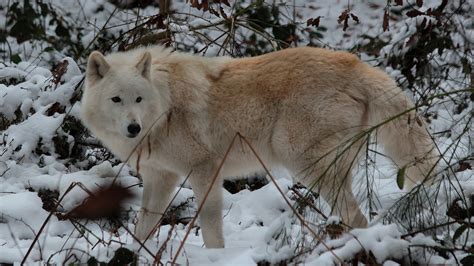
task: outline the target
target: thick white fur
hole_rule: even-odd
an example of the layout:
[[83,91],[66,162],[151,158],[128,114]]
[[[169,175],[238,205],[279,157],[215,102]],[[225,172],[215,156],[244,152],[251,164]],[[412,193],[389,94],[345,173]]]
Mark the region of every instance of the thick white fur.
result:
[[[200,203],[211,183],[212,178],[233,137],[238,132],[249,140],[269,167],[278,165],[285,167],[294,174],[296,179],[317,191],[349,225],[360,227],[367,226],[367,220],[361,212],[351,190],[351,169],[365,145],[365,137],[359,138],[361,132],[413,107],[412,103],[386,74],[361,62],[352,54],[313,48],[288,49],[252,58],[234,59],[225,57],[207,58],[172,51],[158,47],[150,47],[103,56],[98,52],[93,52],[89,59],[82,105],[82,120],[91,132],[124,161],[132,154],[129,162],[132,167],[138,167],[144,183],[143,202],[135,234],[143,240],[155,226],[170,200],[170,196],[180,177],[191,173],[189,180]],[[378,140],[384,145],[388,155],[400,167],[407,166],[408,186],[421,182],[434,166],[436,154],[431,140],[422,121],[411,111],[381,126],[378,131]],[[224,177],[248,174],[262,169],[248,148],[240,141],[231,151],[218,178],[209,195],[200,216],[205,245],[210,248],[224,247],[221,212],[222,204],[221,184]],[[137,137],[127,138],[127,126],[135,121],[143,128]],[[112,102],[111,97],[120,97],[122,101],[118,103]],[[136,102],[136,97],[143,97],[141,103]]]

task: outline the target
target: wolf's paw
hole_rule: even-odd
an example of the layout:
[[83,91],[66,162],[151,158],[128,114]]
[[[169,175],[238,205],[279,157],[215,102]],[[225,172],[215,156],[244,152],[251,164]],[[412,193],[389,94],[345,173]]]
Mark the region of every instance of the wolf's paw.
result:
[[211,243],[205,243],[206,248],[214,249],[215,248],[224,248],[225,244],[224,246],[224,240],[222,239],[219,240]]
[[139,239],[141,241],[148,239],[153,236],[153,235],[155,228],[161,217],[162,216],[158,214],[154,214],[142,209],[140,211],[137,224],[135,228],[135,237]]
[[222,237],[217,236],[213,235],[212,236],[206,235],[208,236],[203,235],[204,241],[206,248],[224,248],[225,243],[224,242],[224,238]]

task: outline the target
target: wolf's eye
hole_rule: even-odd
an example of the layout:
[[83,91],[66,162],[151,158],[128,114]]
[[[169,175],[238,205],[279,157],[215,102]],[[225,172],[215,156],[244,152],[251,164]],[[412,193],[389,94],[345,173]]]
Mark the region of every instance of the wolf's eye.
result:
[[116,97],[111,98],[112,101],[116,103],[121,102],[121,98],[116,96]]
[[140,103],[142,101],[142,97],[137,97],[136,100],[137,103]]

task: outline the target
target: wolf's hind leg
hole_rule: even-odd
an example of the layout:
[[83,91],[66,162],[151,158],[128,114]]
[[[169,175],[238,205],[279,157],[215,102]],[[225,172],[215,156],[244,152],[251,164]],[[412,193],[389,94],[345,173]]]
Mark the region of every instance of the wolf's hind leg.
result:
[[143,240],[148,236],[155,227],[163,215],[166,208],[170,203],[171,197],[170,197],[179,179],[177,175],[166,171],[159,171],[149,168],[145,168],[142,172],[144,190],[143,188],[142,208],[139,213],[138,221],[135,232],[138,239]]
[[[367,227],[367,220],[361,211],[358,203],[352,191],[352,167],[358,163],[360,151],[365,148],[365,142],[361,141],[357,141],[346,148],[342,147],[336,150],[326,149],[321,145],[308,153],[315,156],[309,156],[304,160],[296,160],[296,164],[289,169],[297,179],[310,189],[320,194],[323,198],[331,207],[331,214],[340,216],[343,222],[352,227]],[[330,145],[326,147],[333,147],[337,145]]]
[[332,184],[327,183],[325,184],[321,184],[318,190],[320,194],[328,203],[332,209],[332,214],[339,215],[342,219],[343,222],[354,228],[365,228],[368,224],[367,220],[360,210],[359,205],[352,191],[350,177],[341,185],[335,182],[331,182]]
[[[307,187],[320,194],[324,200],[328,203],[331,208],[331,215],[336,215],[340,216],[343,222],[348,225],[355,228],[367,227],[368,223],[367,220],[360,210],[359,205],[352,191],[350,176],[345,178],[344,182],[340,183],[339,177],[326,178],[314,176],[313,176],[316,182],[303,182]],[[311,180],[309,178],[304,180]]]

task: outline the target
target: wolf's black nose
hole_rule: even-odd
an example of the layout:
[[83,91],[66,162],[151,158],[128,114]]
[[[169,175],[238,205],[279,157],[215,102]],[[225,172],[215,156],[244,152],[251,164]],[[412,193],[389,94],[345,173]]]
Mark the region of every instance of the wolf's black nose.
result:
[[141,129],[140,125],[139,125],[135,123],[128,125],[127,129],[130,134],[129,136],[131,137],[135,137],[141,130]]

